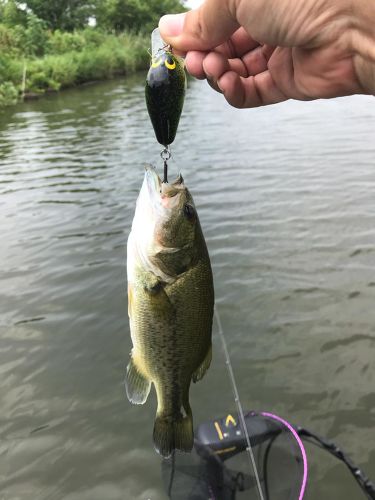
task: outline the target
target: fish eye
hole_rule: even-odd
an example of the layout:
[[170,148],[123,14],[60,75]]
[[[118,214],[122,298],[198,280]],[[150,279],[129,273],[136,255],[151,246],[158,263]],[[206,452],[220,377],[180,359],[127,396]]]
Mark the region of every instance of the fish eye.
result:
[[184,215],[188,220],[192,221],[195,219],[196,215],[196,214],[195,210],[193,206],[187,203],[183,206]]

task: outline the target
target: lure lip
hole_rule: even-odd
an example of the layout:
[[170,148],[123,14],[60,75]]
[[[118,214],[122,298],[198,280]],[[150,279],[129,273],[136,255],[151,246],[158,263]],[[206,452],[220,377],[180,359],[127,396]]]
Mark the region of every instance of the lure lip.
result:
[[159,28],[157,27],[152,31],[151,36],[151,52],[154,58],[158,53],[158,52],[165,49],[165,47],[168,47],[168,44],[162,39]]

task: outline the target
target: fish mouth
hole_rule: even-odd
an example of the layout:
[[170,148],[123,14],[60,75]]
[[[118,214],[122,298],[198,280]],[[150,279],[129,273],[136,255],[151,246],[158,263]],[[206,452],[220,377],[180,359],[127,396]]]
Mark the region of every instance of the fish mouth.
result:
[[162,182],[156,170],[153,166],[146,166],[145,178],[145,182],[151,203],[155,208],[161,204],[165,208],[173,208],[177,203],[177,199],[175,200],[175,204],[168,200],[172,198],[179,198],[178,196],[185,187],[183,177],[182,179],[181,173],[173,182],[169,183]]

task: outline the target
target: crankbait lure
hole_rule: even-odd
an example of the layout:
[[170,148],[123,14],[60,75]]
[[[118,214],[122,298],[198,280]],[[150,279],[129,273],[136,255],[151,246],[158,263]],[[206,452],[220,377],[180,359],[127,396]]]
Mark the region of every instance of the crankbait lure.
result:
[[152,58],[150,68],[147,75],[145,90],[146,103],[148,111],[154,130],[157,140],[165,149],[161,152],[161,156],[164,161],[164,182],[167,182],[167,161],[170,157],[169,145],[174,141],[176,134],[182,110],[184,101],[186,86],[186,77],[182,58],[175,56],[171,51],[170,47],[164,43],[160,36],[159,30],[155,29],[152,35]]
[[186,82],[185,71],[178,57],[174,56],[170,50],[164,50],[152,59],[151,65],[147,76],[145,92],[147,108],[158,142],[165,147],[171,144],[175,138],[183,106],[185,94]]

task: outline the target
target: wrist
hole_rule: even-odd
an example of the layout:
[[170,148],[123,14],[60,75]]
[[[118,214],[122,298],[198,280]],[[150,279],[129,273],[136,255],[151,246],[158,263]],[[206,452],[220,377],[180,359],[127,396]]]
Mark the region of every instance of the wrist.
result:
[[351,41],[351,49],[354,55],[354,65],[357,76],[360,83],[366,92],[375,95],[375,6],[375,2],[371,0],[352,0],[353,24],[350,37]]

